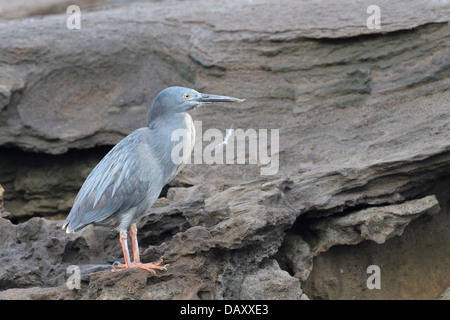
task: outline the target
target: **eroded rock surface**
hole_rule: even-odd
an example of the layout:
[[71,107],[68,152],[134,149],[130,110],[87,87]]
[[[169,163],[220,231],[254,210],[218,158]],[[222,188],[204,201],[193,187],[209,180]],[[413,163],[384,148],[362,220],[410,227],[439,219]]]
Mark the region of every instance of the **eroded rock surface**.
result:
[[[434,268],[433,291],[426,291],[426,281],[416,286],[426,293],[414,297],[437,298],[449,285],[446,248],[449,206],[442,192],[449,191],[450,155],[449,5],[441,1],[381,1],[382,29],[373,31],[366,26],[368,2],[338,1],[300,1],[254,2],[228,1],[218,8],[214,2],[192,0],[135,4],[83,13],[82,30],[67,30],[65,14],[0,22],[0,182],[5,189],[5,209],[13,214],[0,219],[0,298],[47,299],[253,299],[282,297],[288,299],[357,297],[372,297],[360,287],[367,277],[365,264],[352,271],[354,284],[351,294],[344,290],[346,264],[335,257],[345,256],[345,248],[363,248],[359,261],[376,264],[376,258],[392,252],[394,242],[398,240],[408,253],[414,252],[413,230],[430,249],[431,262],[418,267],[420,258],[409,264],[398,255],[414,279],[421,279],[418,274]],[[201,108],[191,113],[194,120],[201,120],[203,131],[213,127],[225,132],[226,128],[279,129],[279,150],[271,156],[279,156],[279,170],[275,175],[261,176],[261,165],[188,165],[139,224],[139,238],[143,261],[150,262],[164,255],[169,269],[154,276],[141,270],[110,273],[110,265],[122,256],[117,233],[105,227],[88,227],[76,234],[65,234],[59,227],[85,177],[111,146],[133,130],[145,125],[147,109],[157,92],[170,85],[183,85],[201,91],[247,98],[245,104]],[[82,271],[81,290],[69,290],[65,283],[69,265],[79,265]],[[430,220],[440,222],[424,234],[414,227]],[[386,278],[399,287],[394,271],[402,272],[395,260]],[[197,144],[202,143],[202,130],[198,130]],[[23,221],[34,215],[50,217],[56,220],[36,217]],[[426,257],[426,246],[419,250]]]
[[315,255],[328,250],[332,245],[352,244],[356,244],[366,240],[370,240],[380,244],[384,243],[388,239],[394,236],[401,236],[406,226],[412,221],[424,214],[434,215],[441,211],[438,202],[434,195],[420,199],[408,201],[400,204],[364,209],[338,217],[329,217],[328,219],[309,224],[309,228],[317,235],[318,241],[314,244],[312,249]]

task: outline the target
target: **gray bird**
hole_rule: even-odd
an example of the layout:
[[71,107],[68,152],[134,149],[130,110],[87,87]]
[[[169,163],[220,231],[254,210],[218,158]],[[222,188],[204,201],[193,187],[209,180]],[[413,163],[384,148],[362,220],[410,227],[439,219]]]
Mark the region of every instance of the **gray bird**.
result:
[[[245,100],[226,96],[203,94],[191,89],[180,87],[169,87],[159,93],[153,102],[148,112],[148,126],[134,131],[113,147],[91,172],[82,186],[75,200],[72,208],[63,226],[68,233],[77,231],[89,224],[112,223],[120,233],[120,242],[122,246],[125,264],[118,264],[118,268],[140,268],[154,273],[153,269],[163,270],[162,259],[155,263],[140,263],[136,223],[146,214],[158,198],[163,187],[179,173],[190,157],[195,141],[195,128],[191,117],[187,112],[203,104],[222,102],[241,102]],[[181,133],[183,147],[181,157],[177,151],[174,156],[172,150],[181,142],[171,136],[175,132]],[[133,262],[131,262],[127,243],[127,231],[129,227],[133,250]]]

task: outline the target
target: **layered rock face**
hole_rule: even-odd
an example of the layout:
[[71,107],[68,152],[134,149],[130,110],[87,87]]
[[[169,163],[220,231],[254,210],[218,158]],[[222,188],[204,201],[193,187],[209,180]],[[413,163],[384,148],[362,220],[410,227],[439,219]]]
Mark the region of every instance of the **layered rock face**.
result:
[[[369,1],[228,1],[223,3],[193,1],[147,2],[88,10],[81,5],[81,30],[68,30],[64,13],[16,20],[16,15],[0,22],[0,183],[4,189],[4,209],[0,209],[0,298],[47,299],[308,299],[394,299],[437,299],[450,285],[450,199],[450,48],[449,4],[443,1],[377,1],[381,11],[380,30],[367,27]],[[146,125],[148,107],[158,92],[171,84],[191,87],[199,91],[247,98],[244,104],[212,105],[191,112],[197,122],[197,153],[211,144],[204,132],[213,127],[224,134],[230,127],[257,134],[248,138],[247,163],[212,164],[192,162],[166,187],[159,200],[139,224],[139,238],[143,261],[157,260],[162,255],[171,266],[165,271],[152,276],[141,269],[111,273],[109,265],[122,257],[117,233],[107,227],[89,226],[76,234],[67,234],[60,228],[77,192],[89,172],[114,144],[133,130]],[[260,129],[279,130],[279,141],[268,139],[270,159],[277,160],[276,170],[264,176],[265,163],[249,164],[250,153],[264,142]],[[81,267],[81,289],[67,288],[67,268],[72,265]],[[368,266],[377,265],[381,272],[381,290],[367,288]]]

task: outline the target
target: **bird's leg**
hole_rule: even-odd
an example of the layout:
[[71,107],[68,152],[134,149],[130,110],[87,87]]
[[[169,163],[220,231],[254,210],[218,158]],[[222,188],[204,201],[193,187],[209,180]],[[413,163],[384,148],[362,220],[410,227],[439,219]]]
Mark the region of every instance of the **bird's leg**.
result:
[[130,229],[130,235],[132,239],[133,255],[133,264],[137,264],[140,263],[140,259],[138,243],[137,236],[137,230],[136,223],[132,223]]
[[155,273],[156,272],[152,269],[162,270],[166,270],[166,266],[161,264],[163,261],[162,257],[158,262],[154,263],[141,263],[140,260],[139,250],[137,238],[137,230],[136,223],[132,223],[130,229],[130,234],[132,238],[133,248],[133,254],[134,260],[132,266],[140,268],[146,270],[150,272]]
[[[162,265],[163,259],[161,258],[158,262],[154,263],[142,263],[140,262],[138,242],[137,241],[137,232],[136,223],[132,223],[130,230],[130,235],[132,239],[133,251],[133,263],[130,263],[130,257],[127,244],[127,235],[126,230],[121,230],[120,235],[120,240],[122,247],[124,256],[125,264],[118,264],[117,267],[120,268],[138,268],[143,269],[152,273],[156,272],[152,269],[163,270],[167,270],[166,267],[168,265]],[[113,269],[113,272],[119,270]]]
[[126,230],[122,230],[120,233],[120,243],[121,243],[124,256],[125,266],[128,267],[130,266],[130,258],[127,241],[127,234]]
[[[126,230],[121,230],[120,233],[120,242],[122,247],[124,258],[124,260],[125,264],[118,264],[117,267],[120,268],[129,268],[130,266],[130,259],[128,247],[127,242],[127,234]],[[110,271],[117,271],[114,269]]]

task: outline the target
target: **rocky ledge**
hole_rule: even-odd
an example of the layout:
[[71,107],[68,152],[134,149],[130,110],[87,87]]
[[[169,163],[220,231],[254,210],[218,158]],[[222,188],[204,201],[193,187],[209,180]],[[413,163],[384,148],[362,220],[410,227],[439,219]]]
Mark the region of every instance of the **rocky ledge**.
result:
[[[146,3],[82,11],[82,30],[67,30],[65,14],[0,21],[0,182],[4,189],[0,223],[0,299],[379,299],[445,299],[450,283],[450,114],[449,5],[443,1],[381,1],[381,30],[366,27],[368,2],[328,1],[227,2],[218,8],[213,2],[192,0]],[[157,92],[169,85],[181,85],[208,92],[247,98],[246,104],[201,108],[192,113],[194,120],[201,121],[203,131],[210,128],[275,129],[279,129],[279,146],[271,145],[272,157],[279,157],[278,170],[273,175],[261,175],[262,163],[239,165],[188,165],[166,189],[148,215],[139,224],[139,239],[143,261],[149,262],[164,257],[170,268],[154,275],[141,270],[111,271],[111,264],[122,257],[117,233],[108,228],[88,226],[77,234],[65,234],[60,225],[85,177],[111,146],[134,129],[145,125],[147,108]],[[381,290],[367,288],[368,267],[376,265],[381,272]],[[69,266],[80,267],[82,287],[71,290],[67,284]]]

